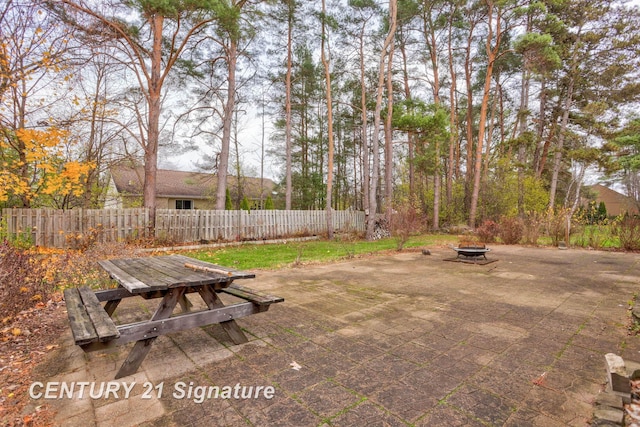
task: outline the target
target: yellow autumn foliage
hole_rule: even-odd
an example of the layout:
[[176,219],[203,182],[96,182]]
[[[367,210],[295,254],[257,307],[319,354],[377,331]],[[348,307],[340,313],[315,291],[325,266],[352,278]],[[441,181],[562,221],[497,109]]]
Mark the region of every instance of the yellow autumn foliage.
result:
[[80,196],[84,191],[84,183],[88,174],[96,166],[91,162],[67,161],[63,156],[63,147],[68,141],[68,132],[54,127],[45,130],[29,129],[18,129],[15,133],[15,140],[0,140],[0,151],[5,154],[0,161],[0,202],[6,202],[12,195],[32,200],[41,195]]

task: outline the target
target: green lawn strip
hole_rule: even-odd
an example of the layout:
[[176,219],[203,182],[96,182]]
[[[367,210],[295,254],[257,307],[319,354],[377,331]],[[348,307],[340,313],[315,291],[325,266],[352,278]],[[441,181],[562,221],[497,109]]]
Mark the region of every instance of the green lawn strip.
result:
[[[238,269],[277,269],[310,262],[328,262],[351,258],[360,255],[397,250],[398,244],[397,239],[388,238],[375,241],[347,241],[341,240],[290,241],[286,243],[255,245],[251,244],[221,248],[190,251],[183,253],[187,256],[220,265]],[[457,241],[457,236],[441,235],[422,235],[410,238],[404,245],[405,249],[449,244]]]

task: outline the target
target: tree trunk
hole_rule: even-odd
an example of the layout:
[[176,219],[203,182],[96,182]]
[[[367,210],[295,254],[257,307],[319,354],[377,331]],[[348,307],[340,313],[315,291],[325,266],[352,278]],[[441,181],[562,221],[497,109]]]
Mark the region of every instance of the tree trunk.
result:
[[98,119],[103,119],[104,115],[103,113],[104,105],[100,100],[100,89],[103,83],[104,70],[98,69],[96,75],[95,90],[91,107],[91,112],[89,125],[90,129],[86,149],[85,162],[95,161],[96,167],[89,171],[85,184],[85,189],[82,196],[83,200],[82,205],[83,208],[92,208],[92,190],[94,185],[98,181],[100,169],[102,147],[101,146],[102,142],[98,135],[98,127],[102,127],[104,123]]
[[[434,25],[431,21],[431,9],[426,12],[429,13],[428,18],[425,15],[424,24],[424,33],[429,47],[429,51],[433,76],[433,89],[434,103],[438,108],[440,105],[440,93],[439,70],[437,54],[437,39],[434,30]],[[433,214],[433,230],[439,230],[439,218],[441,185],[440,156],[440,143],[436,138],[434,150],[434,191]],[[427,20],[429,24],[427,29]]]
[[326,33],[325,27],[326,1],[322,0],[323,19],[322,26],[321,61],[324,67],[325,73],[327,110],[328,142],[328,156],[327,175],[326,198],[326,211],[327,233],[328,239],[333,239],[332,201],[333,181],[334,146],[333,135],[333,114],[332,103],[331,80],[329,61],[325,53]]
[[221,147],[217,171],[216,210],[225,210],[225,204],[227,181],[230,144],[233,115],[235,107],[236,87],[235,77],[237,60],[237,41],[232,38],[228,50],[228,80],[227,97],[224,109],[223,126],[223,133],[221,143]]
[[542,157],[542,142],[544,134],[547,96],[546,85],[546,79],[543,75],[542,77],[539,100],[539,112],[536,147],[533,161],[536,178],[540,178],[544,167]]
[[392,43],[394,39],[396,26],[397,0],[389,0],[389,9],[390,27],[383,46],[381,50],[378,68],[378,79],[376,100],[376,104],[374,114],[374,125],[372,141],[372,151],[373,160],[369,193],[369,199],[370,209],[366,234],[367,239],[371,239],[374,237],[375,225],[375,220],[377,209],[377,189],[379,174],[380,153],[379,140],[383,89],[385,76],[385,59]]
[[491,42],[494,33],[492,25],[494,7],[493,3],[488,2],[488,15],[489,22],[488,26],[489,30],[485,46],[487,55],[487,69],[484,84],[478,130],[478,139],[476,148],[474,169],[473,186],[469,216],[469,226],[473,228],[475,226],[479,194],[481,179],[481,170],[486,124],[489,104],[491,84],[494,66],[500,44],[501,32],[501,19],[498,13],[496,17],[495,39],[495,46],[491,48]]
[[538,178],[540,178],[545,169],[548,157],[551,144],[555,137],[557,130],[558,126],[557,122],[558,118],[554,116],[551,122],[553,123],[549,131],[549,133],[543,144],[541,156],[539,162],[538,168],[536,173]]
[[[407,151],[407,157],[409,169],[408,173],[409,183],[409,199],[412,203],[415,198],[415,165],[414,156],[415,136],[414,132],[410,131],[407,134],[408,144]],[[404,39],[403,40],[399,47],[402,57],[403,71],[402,69],[403,77],[403,84],[406,100],[411,100],[411,91],[409,83],[406,47]]]
[[[525,183],[524,185],[525,175],[526,147],[523,141],[520,141],[518,153],[518,212],[521,217],[525,215],[524,207]],[[530,74],[527,70],[525,65],[522,75],[521,101],[519,117],[519,132],[521,136],[524,133],[526,129],[528,106],[530,79]]]
[[360,102],[361,116],[361,135],[362,157],[362,182],[363,204],[363,209],[365,213],[365,223],[368,225],[372,220],[371,218],[375,216],[375,210],[371,211],[370,192],[370,188],[372,184],[372,180],[370,164],[370,148],[368,134],[367,100],[366,97],[367,92],[366,81],[366,73],[364,51],[364,34],[365,26],[367,21],[365,21],[361,29],[359,44],[360,76],[361,96]]
[[450,126],[449,155],[446,182],[446,198],[449,205],[453,200],[453,187],[454,171],[458,168],[454,168],[456,152],[456,146],[458,142],[457,133],[458,135],[457,116],[457,107],[456,88],[457,82],[452,44],[453,42],[453,19],[457,8],[454,7],[449,19],[448,55],[450,76],[451,80],[450,89]]
[[393,134],[392,124],[393,104],[393,65],[394,43],[390,43],[387,64],[387,75],[386,79],[387,101],[387,113],[384,127],[385,143],[385,195],[386,213],[387,225],[391,225],[393,205]]
[[159,130],[159,120],[161,108],[161,98],[162,76],[161,72],[162,62],[162,57],[163,27],[164,17],[159,14],[154,14],[150,20],[151,28],[153,35],[153,46],[151,54],[151,75],[148,81],[148,101],[149,109],[148,116],[149,120],[148,127],[148,137],[144,144],[145,171],[143,191],[144,202],[144,206],[149,209],[150,225],[150,235],[155,236],[156,188],[157,162],[158,152]]
[[470,209],[471,203],[471,192],[474,168],[472,167],[473,163],[473,148],[474,144],[473,135],[473,122],[474,118],[473,109],[473,59],[471,55],[472,47],[474,43],[473,33],[475,26],[472,20],[467,37],[467,44],[465,49],[466,53],[465,58],[465,80],[467,97],[466,126],[466,138],[467,142],[466,151],[466,167],[464,185],[464,205],[465,209]]
[[287,69],[285,79],[285,146],[286,165],[285,170],[286,178],[285,201],[285,210],[291,210],[292,194],[292,132],[291,93],[292,60],[293,40],[293,22],[294,14],[292,2],[289,3],[287,42]]
[[561,124],[559,131],[557,145],[554,157],[554,162],[550,187],[549,208],[553,209],[555,205],[555,200],[557,188],[558,178],[560,172],[563,153],[564,140],[568,125],[569,114],[573,99],[573,92],[577,67],[577,55],[579,47],[581,43],[581,28],[578,32],[576,40],[573,46],[574,50],[572,55],[569,79],[566,96],[563,108],[563,112]]
[[[238,114],[237,110],[233,112],[234,122],[232,127],[234,136],[233,137],[233,145],[235,153],[236,160],[235,165],[236,179],[237,191],[237,206],[240,207],[242,206],[242,202],[244,198],[244,184],[242,174],[242,167],[240,159],[239,145],[238,140]],[[226,187],[225,189],[225,202],[226,200]]]
[[[521,90],[520,105],[518,117],[515,127],[519,129],[519,135],[521,135],[526,131],[527,118],[529,107],[529,93],[531,77],[527,58],[525,55],[523,66],[521,81]],[[525,184],[524,186],[525,175],[526,147],[524,141],[520,141],[518,153],[518,213],[522,218],[525,215],[524,206]],[[532,32],[532,15],[527,15],[527,33]]]

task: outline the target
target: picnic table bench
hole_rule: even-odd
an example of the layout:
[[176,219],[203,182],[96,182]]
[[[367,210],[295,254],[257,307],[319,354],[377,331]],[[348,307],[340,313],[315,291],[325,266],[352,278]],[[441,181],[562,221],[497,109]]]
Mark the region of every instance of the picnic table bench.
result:
[[[94,291],[87,287],[65,289],[64,296],[74,340],[86,353],[132,342],[134,346],[116,375],[116,379],[135,373],[150,350],[152,342],[160,335],[218,323],[236,345],[249,341],[234,319],[267,311],[272,304],[284,301],[284,299],[232,283],[236,279],[255,278],[254,274],[231,269],[179,255],[107,260],[98,262],[118,283],[118,288]],[[112,315],[122,300],[131,297],[141,297],[145,299],[160,299],[160,303],[149,320],[127,324],[116,324]],[[191,311],[192,305],[185,296],[191,293],[198,293],[207,307],[198,311]],[[225,293],[238,298],[240,302],[225,306],[216,294]],[[174,315],[173,311],[179,303],[183,312]]]

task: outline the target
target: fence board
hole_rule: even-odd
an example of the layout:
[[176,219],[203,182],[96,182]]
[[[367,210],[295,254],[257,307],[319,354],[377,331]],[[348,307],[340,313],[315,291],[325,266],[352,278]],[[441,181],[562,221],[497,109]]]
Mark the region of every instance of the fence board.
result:
[[[222,240],[226,241],[270,239],[294,235],[311,235],[326,234],[326,214],[325,210],[305,211],[267,210],[257,211],[176,210],[156,209],[156,237],[166,239],[176,243]],[[148,235],[149,227],[149,210],[144,208],[118,209],[76,209],[70,210],[6,208],[2,210],[3,232],[12,239],[18,237],[31,241],[34,245],[57,247],[61,248],[78,246],[91,240],[101,243],[135,240]],[[357,211],[333,211],[334,232],[364,231],[364,213]]]

